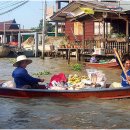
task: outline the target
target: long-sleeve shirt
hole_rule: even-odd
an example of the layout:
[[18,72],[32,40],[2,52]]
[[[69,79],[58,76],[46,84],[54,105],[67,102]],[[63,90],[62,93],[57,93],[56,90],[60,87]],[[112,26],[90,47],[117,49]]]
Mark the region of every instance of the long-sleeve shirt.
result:
[[96,63],[97,61],[96,57],[94,56],[92,56],[90,60],[90,63]]
[[15,84],[16,82],[16,87],[19,88],[20,88],[25,85],[31,85],[36,84],[41,81],[40,80],[40,79],[32,77],[33,76],[30,76],[25,68],[18,67],[13,71],[12,76],[14,79]]
[[[124,87],[130,86],[130,84],[127,82],[126,77],[123,71],[121,75],[122,80],[121,85]],[[128,70],[127,73],[128,76],[130,76],[130,70]]]

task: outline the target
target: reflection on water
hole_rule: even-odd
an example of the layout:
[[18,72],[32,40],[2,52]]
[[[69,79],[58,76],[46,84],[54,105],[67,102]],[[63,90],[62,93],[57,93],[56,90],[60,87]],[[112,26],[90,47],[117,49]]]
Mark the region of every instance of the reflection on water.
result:
[[[67,129],[71,128],[72,129],[86,129],[103,128],[103,129],[107,128],[112,129],[116,128],[120,129],[125,128],[130,128],[130,115],[129,111],[130,107],[130,99],[106,100],[101,100],[93,98],[80,100],[78,99],[73,100],[67,99],[48,98],[32,99],[18,99],[0,98],[0,105],[1,103],[0,112],[0,129],[4,128],[9,129],[14,129],[18,128],[25,129],[33,128],[34,129],[63,129],[61,128]],[[71,70],[66,61],[61,58],[51,59],[47,58],[44,60],[37,58],[33,58],[33,62],[29,67],[28,65],[28,70],[31,74],[45,70],[51,71],[51,75],[45,76],[46,82],[49,82],[50,76],[56,73],[63,72],[67,75],[78,73]],[[12,79],[11,73],[14,69],[8,59],[0,59],[0,67],[3,69],[0,69],[0,75],[1,79]],[[102,69],[105,74],[106,74],[108,82],[120,81],[120,76],[121,70],[117,69]],[[79,75],[86,74],[85,67],[82,72],[78,72]]]

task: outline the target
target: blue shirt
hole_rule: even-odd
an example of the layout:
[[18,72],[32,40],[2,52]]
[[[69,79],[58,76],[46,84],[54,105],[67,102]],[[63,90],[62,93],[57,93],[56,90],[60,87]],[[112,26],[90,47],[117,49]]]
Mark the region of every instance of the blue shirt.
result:
[[30,76],[25,68],[18,67],[13,71],[12,76],[14,79],[15,84],[16,82],[16,88],[20,88],[25,85],[29,85],[38,84],[39,81],[40,83],[40,79],[32,77],[33,76]]
[[97,61],[96,57],[94,56],[92,56],[90,60],[90,63],[96,63]]
[[[127,82],[126,77],[123,71],[121,75],[122,80],[121,85],[124,87],[130,86],[130,84]],[[130,70],[128,70],[127,73],[128,76],[130,76]]]

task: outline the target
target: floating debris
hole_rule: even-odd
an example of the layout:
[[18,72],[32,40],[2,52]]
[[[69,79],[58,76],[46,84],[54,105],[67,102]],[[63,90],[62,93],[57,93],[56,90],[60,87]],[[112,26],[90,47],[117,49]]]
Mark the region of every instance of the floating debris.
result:
[[13,64],[16,62],[16,58],[10,58],[9,61],[12,65]]
[[50,75],[51,73],[49,71],[45,70],[44,71],[32,74],[35,76],[39,77],[45,75]]
[[72,70],[77,71],[81,71],[82,69],[82,65],[77,63],[75,64],[70,65]]

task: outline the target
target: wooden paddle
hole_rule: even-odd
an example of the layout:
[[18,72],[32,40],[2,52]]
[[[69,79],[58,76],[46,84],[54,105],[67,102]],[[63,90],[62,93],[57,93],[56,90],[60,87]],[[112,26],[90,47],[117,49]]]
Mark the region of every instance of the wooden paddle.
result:
[[[115,54],[118,60],[123,71],[126,77],[127,77],[127,74],[121,60],[116,49],[117,48],[113,48]],[[130,81],[127,82],[130,84]]]

